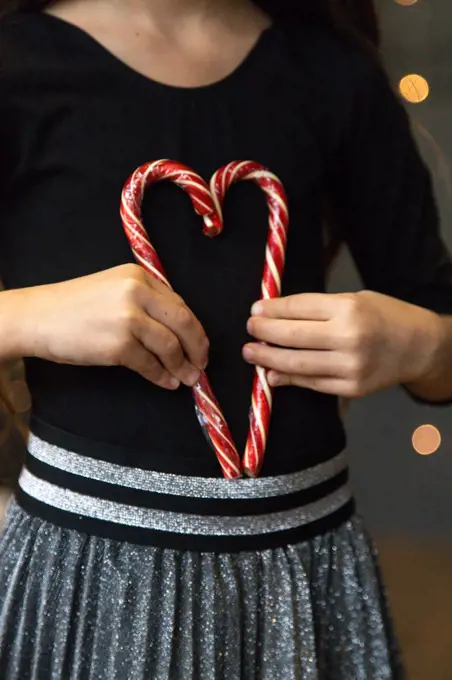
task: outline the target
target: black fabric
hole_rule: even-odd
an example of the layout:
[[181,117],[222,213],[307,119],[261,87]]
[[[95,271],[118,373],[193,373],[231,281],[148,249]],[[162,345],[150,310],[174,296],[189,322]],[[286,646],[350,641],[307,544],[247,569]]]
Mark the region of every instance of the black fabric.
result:
[[[187,163],[207,178],[224,162],[250,158],[265,164],[283,179],[289,196],[292,217],[283,294],[324,290],[321,200],[327,191],[367,286],[407,299],[442,313],[452,313],[452,264],[438,233],[437,217],[428,174],[415,148],[406,117],[373,59],[314,23],[295,30],[276,25],[265,33],[248,58],[230,77],[212,86],[194,89],[170,88],[147,79],[122,64],[82,31],[47,15],[15,15],[0,22],[1,78],[0,178],[3,189],[0,204],[0,270],[7,286],[20,287],[64,280],[133,261],[120,221],[118,207],[123,182],[139,164],[166,156]],[[241,359],[241,349],[247,338],[245,326],[251,304],[258,297],[267,229],[266,203],[257,188],[243,184],[232,189],[226,205],[224,234],[216,240],[207,240],[186,196],[175,187],[164,183],[153,188],[145,199],[144,218],[173,285],[203,322],[213,345],[208,373],[241,451],[247,435],[252,369]],[[169,467],[179,460],[189,474],[221,474],[196,420],[190,390],[166,393],[125,369],[64,366],[30,358],[26,366],[35,415],[43,421],[84,438],[138,452],[128,463],[136,465],[152,447]],[[276,393],[273,418],[263,475],[276,474],[333,454],[344,447],[345,438],[335,398],[301,389],[281,388]]]
[[432,183],[430,174],[422,161],[418,150],[412,139],[408,117],[402,104],[391,92],[389,83],[383,73],[376,72],[371,80],[363,77],[351,103],[350,122],[340,148],[329,168],[329,194],[344,235],[365,284],[369,288],[445,314],[451,314],[452,269],[450,255],[440,237],[437,205],[432,197]]
[[[30,429],[37,436],[47,442],[64,449],[86,456],[128,467],[133,467],[160,472],[165,472],[180,475],[194,475],[198,477],[222,477],[222,473],[215,454],[209,447],[208,454],[199,468],[195,469],[195,463],[204,455],[203,451],[193,450],[191,456],[164,456],[151,439],[146,449],[133,449],[99,442],[59,429],[32,416],[30,420]],[[298,456],[287,455],[283,449],[278,455],[278,474],[289,474],[295,472],[302,471],[328,461],[340,450],[341,444],[341,434],[330,451],[327,447],[321,448],[322,440],[316,442],[299,442],[303,446],[298,451]]]

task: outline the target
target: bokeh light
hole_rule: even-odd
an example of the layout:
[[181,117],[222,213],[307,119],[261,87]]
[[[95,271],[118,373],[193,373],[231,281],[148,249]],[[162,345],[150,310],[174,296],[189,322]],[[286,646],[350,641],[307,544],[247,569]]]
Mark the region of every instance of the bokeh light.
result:
[[418,427],[413,433],[412,442],[414,450],[420,455],[426,456],[431,455],[437,452],[441,445],[442,440],[440,431],[434,425],[426,424]]
[[416,74],[409,74],[402,78],[399,83],[399,89],[403,97],[410,103],[420,103],[426,100],[429,95],[430,89],[428,82],[423,76]]

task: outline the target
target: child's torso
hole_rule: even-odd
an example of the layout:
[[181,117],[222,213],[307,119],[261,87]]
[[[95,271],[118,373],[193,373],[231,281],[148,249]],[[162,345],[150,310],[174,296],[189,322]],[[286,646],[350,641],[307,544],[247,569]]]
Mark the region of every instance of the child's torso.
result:
[[[85,275],[133,260],[119,217],[119,200],[124,181],[136,167],[151,160],[169,158],[187,163],[207,180],[217,168],[233,160],[253,159],[267,166],[281,178],[289,195],[291,220],[283,294],[324,290],[324,261],[321,204],[328,153],[334,153],[336,115],[327,101],[314,108],[311,79],[285,59],[284,38],[277,27],[266,32],[243,64],[226,79],[214,85],[190,90],[159,85],[128,68],[82,32],[52,17],[38,16],[8,28],[11,70],[6,70],[5,125],[11,128],[11,142],[7,150],[6,194],[1,203],[0,269],[7,287],[31,286]],[[224,234],[216,240],[207,239],[186,195],[174,186],[160,183],[148,191],[143,206],[144,221],[173,285],[204,324],[211,341],[209,375],[239,448],[246,439],[253,370],[241,358],[250,306],[259,296],[268,222],[266,203],[260,191],[249,183],[234,187],[226,201]],[[126,369],[61,366],[38,360],[27,360],[27,371],[36,418],[89,439],[132,449],[136,464],[145,466],[149,449],[170,461],[169,470],[191,467],[220,475],[217,463],[198,426],[189,389],[167,394]],[[335,398],[299,389],[277,390],[264,474],[287,472],[327,459],[343,447],[344,437]],[[319,139],[316,119],[322,118],[328,133]]]

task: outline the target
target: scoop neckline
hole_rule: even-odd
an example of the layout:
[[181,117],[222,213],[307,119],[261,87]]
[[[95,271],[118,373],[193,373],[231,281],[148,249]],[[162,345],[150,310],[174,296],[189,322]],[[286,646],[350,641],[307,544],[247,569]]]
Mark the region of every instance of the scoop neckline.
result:
[[147,76],[126,63],[118,57],[88,32],[82,28],[60,17],[41,11],[34,15],[79,38],[99,55],[105,63],[143,87],[152,88],[175,95],[197,95],[209,94],[220,89],[227,89],[243,79],[253,67],[272,40],[277,29],[275,21],[260,33],[255,42],[242,60],[230,73],[216,81],[199,86],[178,86],[169,84]]

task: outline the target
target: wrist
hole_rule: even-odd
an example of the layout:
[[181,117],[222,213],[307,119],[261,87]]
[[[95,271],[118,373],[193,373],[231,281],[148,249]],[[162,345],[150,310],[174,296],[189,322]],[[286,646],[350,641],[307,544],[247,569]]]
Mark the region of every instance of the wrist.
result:
[[405,354],[403,383],[408,387],[418,384],[436,380],[440,374],[443,366],[443,357],[447,340],[444,321],[443,317],[426,309],[418,308],[419,312],[411,334],[408,350]]
[[20,359],[24,357],[33,355],[32,341],[33,335],[28,327],[31,317],[31,311],[32,307],[29,303],[29,298],[31,293],[31,289],[19,289],[17,290],[8,290],[0,292],[0,362]]

